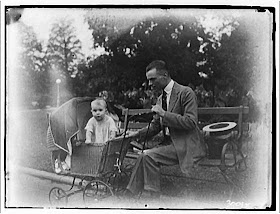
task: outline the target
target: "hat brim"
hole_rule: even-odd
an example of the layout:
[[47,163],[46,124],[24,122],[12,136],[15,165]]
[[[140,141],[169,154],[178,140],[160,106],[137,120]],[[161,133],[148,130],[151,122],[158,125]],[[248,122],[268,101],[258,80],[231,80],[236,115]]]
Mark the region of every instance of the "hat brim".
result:
[[208,132],[218,132],[227,131],[232,129],[238,125],[234,122],[220,122],[216,123],[210,124],[204,127],[203,126],[203,131]]

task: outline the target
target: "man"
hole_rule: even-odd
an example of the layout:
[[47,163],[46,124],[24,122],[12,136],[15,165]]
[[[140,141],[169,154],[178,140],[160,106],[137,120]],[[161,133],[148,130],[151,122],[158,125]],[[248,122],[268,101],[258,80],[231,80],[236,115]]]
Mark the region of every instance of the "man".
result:
[[182,172],[188,174],[193,166],[193,161],[195,157],[205,156],[205,150],[200,141],[199,133],[199,129],[197,125],[197,108],[196,97],[191,88],[179,84],[172,80],[167,69],[164,61],[157,60],[150,63],[146,69],[146,76],[153,90],[163,90],[163,94],[158,97],[157,104],[150,109],[156,113],[148,130],[148,127],[141,130],[135,134],[135,138],[143,139],[148,131],[148,137],[155,135],[162,130],[163,132],[164,138],[170,141],[170,143],[166,145],[157,147],[147,150],[140,154],[137,160],[128,185],[126,190],[135,195],[144,190],[148,192],[152,196],[160,196],[160,165],[179,165]]

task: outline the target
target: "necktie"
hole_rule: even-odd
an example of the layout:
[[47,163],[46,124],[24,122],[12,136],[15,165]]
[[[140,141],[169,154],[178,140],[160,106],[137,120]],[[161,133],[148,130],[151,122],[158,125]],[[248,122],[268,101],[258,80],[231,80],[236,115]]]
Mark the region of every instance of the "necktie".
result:
[[163,89],[162,96],[162,106],[163,110],[167,111],[167,94]]
[[[167,111],[167,94],[163,89],[162,96],[162,106],[163,110]],[[166,127],[164,126],[162,127],[163,131],[163,135],[165,138],[166,134]]]

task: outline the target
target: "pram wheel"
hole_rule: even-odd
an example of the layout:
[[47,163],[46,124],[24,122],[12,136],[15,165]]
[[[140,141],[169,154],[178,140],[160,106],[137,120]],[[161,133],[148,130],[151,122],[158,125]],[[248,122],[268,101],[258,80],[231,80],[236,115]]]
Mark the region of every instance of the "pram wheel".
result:
[[86,186],[83,192],[83,199],[86,206],[89,206],[95,204],[93,203],[97,203],[107,201],[107,199],[112,198],[114,195],[111,187],[104,182],[99,180],[94,180],[89,183]]
[[55,187],[51,189],[49,193],[49,201],[51,205],[51,206],[58,207],[66,207],[68,201],[68,197],[65,191],[62,189],[58,187]]

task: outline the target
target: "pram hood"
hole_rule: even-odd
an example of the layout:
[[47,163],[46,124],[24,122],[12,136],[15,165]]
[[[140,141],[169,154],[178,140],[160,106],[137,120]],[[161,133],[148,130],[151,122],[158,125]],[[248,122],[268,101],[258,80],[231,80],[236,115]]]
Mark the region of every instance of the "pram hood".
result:
[[62,105],[54,111],[49,115],[49,131],[52,136],[53,142],[47,142],[54,145],[51,145],[57,148],[55,149],[61,149],[69,153],[70,152],[67,146],[67,142],[75,135],[78,133],[80,139],[83,139],[85,136],[85,132],[84,128],[87,122],[92,116],[90,103],[95,98],[87,97],[77,97],[73,98]]

